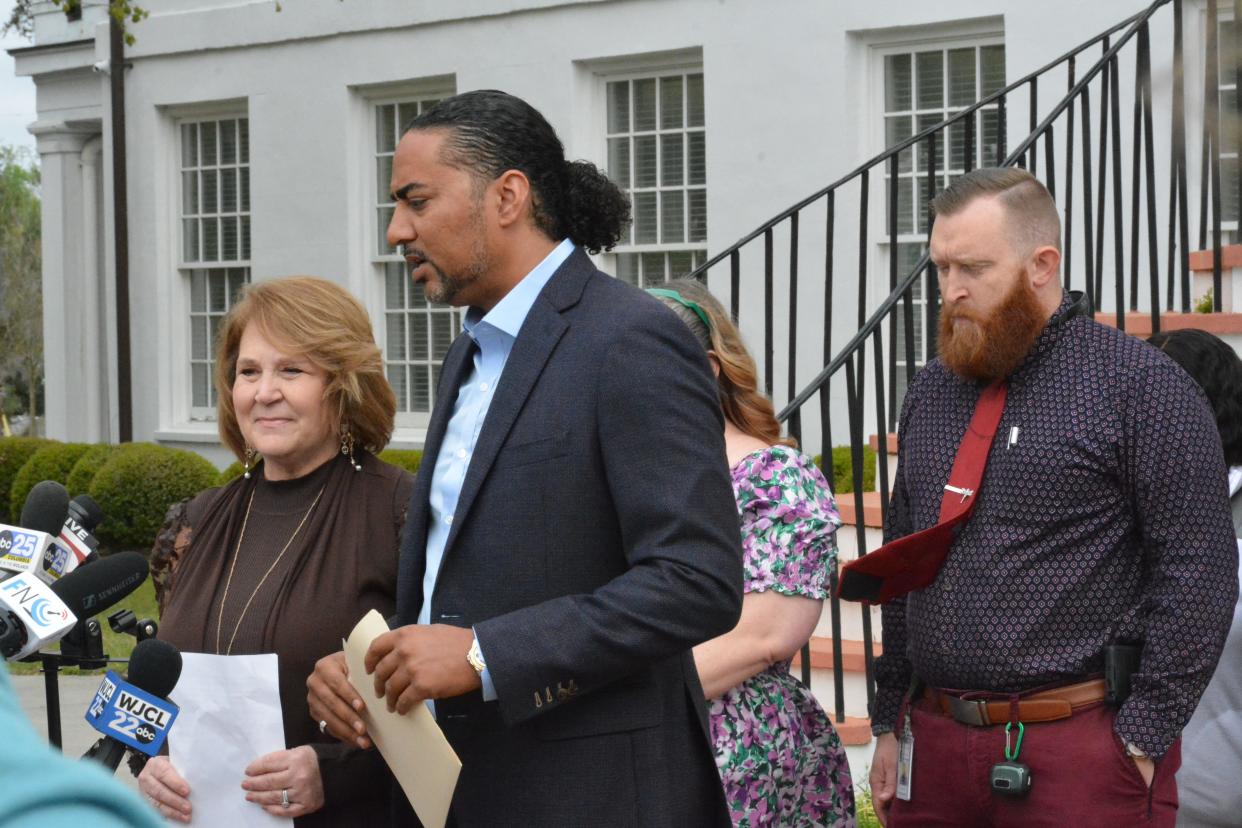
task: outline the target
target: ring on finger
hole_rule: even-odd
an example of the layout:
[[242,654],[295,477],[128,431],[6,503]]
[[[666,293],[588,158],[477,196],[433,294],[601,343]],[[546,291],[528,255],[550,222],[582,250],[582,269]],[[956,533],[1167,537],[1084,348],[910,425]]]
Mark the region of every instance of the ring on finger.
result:
[[327,724],[326,720],[319,720],[319,729],[322,734],[326,732]]
[[284,809],[289,809],[291,806],[288,789],[286,788],[281,790],[281,804]]

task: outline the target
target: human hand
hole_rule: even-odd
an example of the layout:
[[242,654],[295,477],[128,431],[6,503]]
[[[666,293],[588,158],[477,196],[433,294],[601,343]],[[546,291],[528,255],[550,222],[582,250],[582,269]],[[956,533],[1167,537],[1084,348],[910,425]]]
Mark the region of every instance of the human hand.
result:
[[405,715],[418,703],[428,699],[440,699],[461,695],[481,686],[480,676],[465,659],[474,639],[471,629],[437,624],[433,625],[407,625],[379,636],[372,642],[366,655],[365,668],[374,678],[374,685],[377,698],[386,698],[388,709]]
[[887,824],[888,809],[896,792],[897,774],[898,742],[894,733],[890,732],[877,736],[869,777],[873,808],[882,827]]
[[138,778],[138,788],[152,806],[166,819],[186,823],[190,821],[192,809],[189,801],[190,789],[183,777],[174,768],[167,756],[155,756],[148,760]]
[[[246,778],[242,783],[248,801],[261,805],[272,816],[291,818],[301,817],[319,810],[324,804],[324,794],[317,756],[310,746],[301,746],[293,749],[273,752],[257,758],[245,770]],[[282,794],[289,802],[288,807],[283,804]]]
[[349,682],[345,656],[341,651],[324,657],[317,662],[313,673],[307,678],[308,704],[311,718],[317,722],[326,722],[326,730],[341,741],[350,742],[365,750],[372,746],[360,714],[364,708],[364,702]]

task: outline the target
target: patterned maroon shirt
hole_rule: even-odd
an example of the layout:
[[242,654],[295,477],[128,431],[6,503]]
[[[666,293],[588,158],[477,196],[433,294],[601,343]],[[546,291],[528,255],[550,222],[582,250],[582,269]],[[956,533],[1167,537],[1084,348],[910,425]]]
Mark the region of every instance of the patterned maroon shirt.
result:
[[[1011,378],[1007,401],[972,517],[958,535],[934,584],[882,607],[884,654],[877,662],[877,692],[872,717],[876,733],[892,730],[912,671],[933,687],[1009,692],[1102,673],[1104,646],[1116,640],[1143,640],[1142,663],[1115,721],[1118,735],[1159,759],[1189,719],[1218,661],[1238,592],[1237,554],[1220,439],[1212,414],[1196,384],[1161,352],[1137,339],[1073,313],[1068,295]],[[900,420],[900,457],[885,536],[892,540],[936,523],[944,487],[981,386],[958,378],[935,359],[915,377],[907,393]]]

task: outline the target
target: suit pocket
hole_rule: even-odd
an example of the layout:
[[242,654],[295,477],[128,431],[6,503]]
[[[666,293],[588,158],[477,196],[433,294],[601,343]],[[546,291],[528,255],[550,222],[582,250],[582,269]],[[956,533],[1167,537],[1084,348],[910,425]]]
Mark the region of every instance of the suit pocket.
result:
[[534,464],[553,458],[563,456],[569,453],[569,435],[567,430],[560,430],[554,433],[535,439],[513,444],[507,444],[501,448],[494,465],[495,469],[504,469]]
[[557,740],[578,738],[631,731],[655,727],[663,721],[662,706],[658,687],[650,673],[645,673],[637,680],[626,680],[583,696],[537,718],[534,723],[536,735],[543,740]]

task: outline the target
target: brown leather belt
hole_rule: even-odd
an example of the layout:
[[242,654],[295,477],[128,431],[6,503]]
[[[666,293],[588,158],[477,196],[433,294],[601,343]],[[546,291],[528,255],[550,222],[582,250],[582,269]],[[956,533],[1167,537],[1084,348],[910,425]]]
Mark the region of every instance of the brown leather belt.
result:
[[[1026,723],[1048,722],[1070,717],[1078,709],[1101,702],[1105,697],[1105,683],[1103,679],[1094,679],[1023,695],[1017,702],[1016,720]],[[1011,722],[1012,705],[1008,698],[997,698],[998,694],[989,694],[987,699],[967,699],[927,687],[923,696],[946,716],[964,724],[976,726],[986,726]]]

